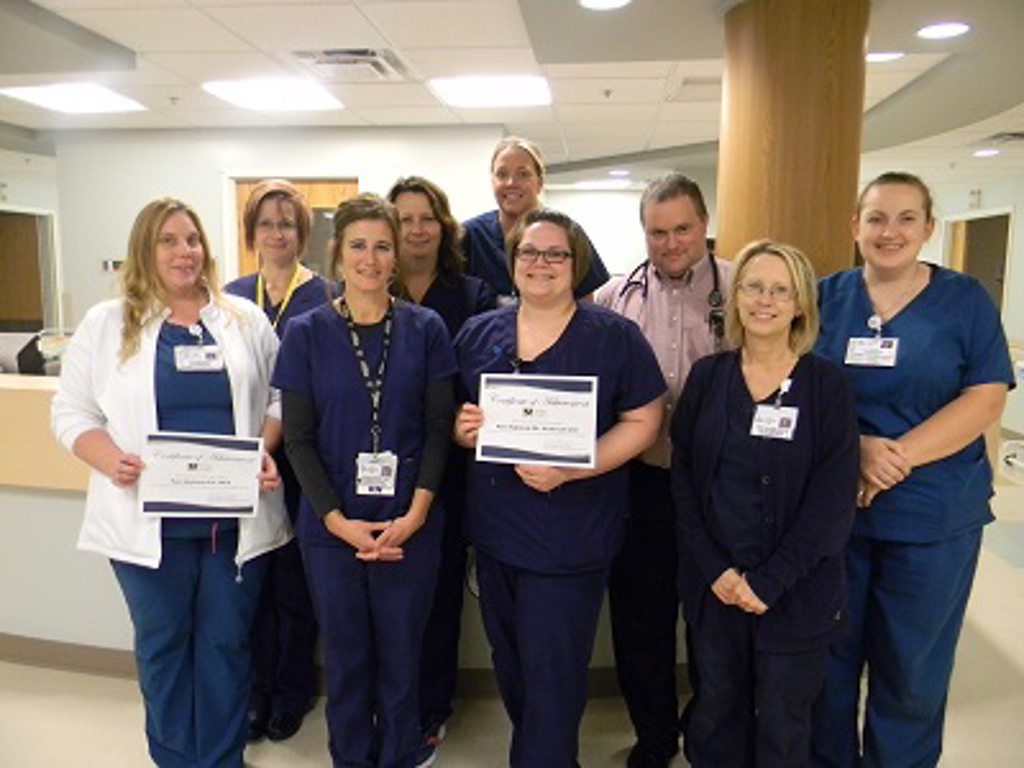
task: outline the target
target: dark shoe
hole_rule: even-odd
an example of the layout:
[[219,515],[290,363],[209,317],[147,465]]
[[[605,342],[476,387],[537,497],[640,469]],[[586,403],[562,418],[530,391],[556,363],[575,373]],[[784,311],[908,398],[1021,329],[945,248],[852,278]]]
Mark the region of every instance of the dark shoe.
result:
[[271,717],[267,726],[267,735],[270,740],[275,742],[287,740],[296,734],[300,728],[305,714],[298,715],[285,711],[280,712],[275,712]]
[[260,740],[267,736],[268,731],[269,713],[266,709],[258,708],[253,708],[248,710],[247,721],[247,742],[255,742]]
[[626,765],[627,768],[668,768],[672,755],[667,756],[649,749],[642,744],[637,743],[631,750],[627,758]]

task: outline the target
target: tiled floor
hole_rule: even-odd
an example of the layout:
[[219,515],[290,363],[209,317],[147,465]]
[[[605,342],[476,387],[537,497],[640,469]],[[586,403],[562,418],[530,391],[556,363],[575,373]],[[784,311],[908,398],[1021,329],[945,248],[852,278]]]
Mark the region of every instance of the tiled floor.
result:
[[[999,521],[989,528],[961,645],[951,695],[942,768],[1017,768],[1024,765],[1024,579],[1024,488],[1001,488],[996,500]],[[57,765],[87,768],[134,768],[148,765],[143,737],[141,701],[133,682],[0,663],[0,766],[7,768],[49,768]],[[499,701],[475,700],[460,706],[436,763],[439,768],[495,768],[506,765],[508,728]],[[623,766],[632,735],[622,706],[618,699],[596,699],[589,704],[583,727],[581,763],[587,768]],[[259,743],[246,752],[246,763],[254,768],[322,768],[329,765],[321,701],[297,737],[283,744]]]

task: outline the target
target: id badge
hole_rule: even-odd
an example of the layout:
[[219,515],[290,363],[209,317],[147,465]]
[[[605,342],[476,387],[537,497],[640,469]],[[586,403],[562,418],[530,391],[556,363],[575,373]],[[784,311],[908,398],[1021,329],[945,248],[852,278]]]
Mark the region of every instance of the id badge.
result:
[[194,372],[201,372],[220,371],[224,369],[224,361],[222,353],[218,345],[200,345],[180,345],[174,347],[175,366],[177,371],[189,373]]
[[894,337],[851,337],[848,342],[844,361],[847,365],[865,367],[894,367],[896,363],[899,339]]
[[362,452],[357,455],[356,491],[357,495],[368,496],[385,496],[390,497],[395,495],[398,466],[397,456],[392,452],[387,451],[379,453]]
[[798,408],[794,406],[779,406],[762,404],[757,406],[751,427],[750,434],[759,437],[792,441],[798,417]]

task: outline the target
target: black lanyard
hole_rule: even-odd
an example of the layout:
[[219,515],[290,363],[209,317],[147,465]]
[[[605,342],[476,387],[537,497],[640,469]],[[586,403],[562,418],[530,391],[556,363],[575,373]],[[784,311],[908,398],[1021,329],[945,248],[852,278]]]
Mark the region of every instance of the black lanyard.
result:
[[351,343],[359,365],[365,387],[370,399],[371,407],[371,428],[372,450],[375,454],[380,452],[382,429],[380,423],[381,401],[393,323],[393,307],[390,303],[384,318],[383,348],[376,376],[371,378],[370,368],[357,331],[345,299],[341,298],[338,305],[339,312],[346,322],[350,335]]

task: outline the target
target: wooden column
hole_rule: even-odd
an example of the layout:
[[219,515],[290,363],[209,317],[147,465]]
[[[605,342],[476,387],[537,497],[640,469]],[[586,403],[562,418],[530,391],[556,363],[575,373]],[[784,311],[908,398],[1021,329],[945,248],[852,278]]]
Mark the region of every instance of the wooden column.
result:
[[729,10],[725,18],[726,50],[717,193],[717,251],[731,259],[746,242],[765,237],[799,246],[808,255],[820,275],[852,266],[853,252],[849,223],[857,195],[864,88],[866,35],[870,0],[747,0]]

